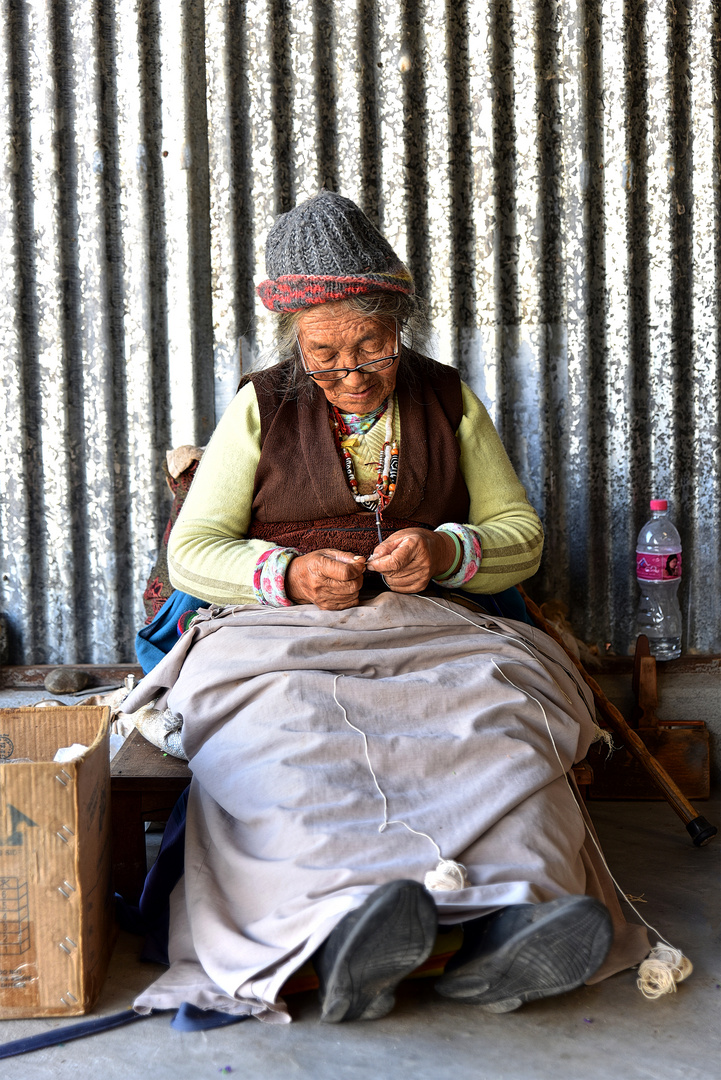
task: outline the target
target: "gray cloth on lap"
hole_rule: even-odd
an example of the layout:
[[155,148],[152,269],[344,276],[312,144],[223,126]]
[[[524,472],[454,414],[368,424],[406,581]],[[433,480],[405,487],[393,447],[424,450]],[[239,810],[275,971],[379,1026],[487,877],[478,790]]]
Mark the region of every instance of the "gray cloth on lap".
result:
[[471,884],[460,892],[433,892],[442,924],[464,921],[503,906],[587,892],[608,904],[617,930],[613,951],[594,981],[641,960],[649,950],[645,929],[624,922],[610,880],[586,834],[582,812],[563,774],[585,754],[595,734],[592,695],[563,651],[548,636],[522,623],[475,614],[450,602],[386,593],[359,607],[336,613],[307,606],[277,609],[255,605],[207,609],[124,704],[129,712],[160,694],[157,704],[183,719],[182,740],[194,776],[188,806],[185,874],[171,898],[170,968],[134,1003],[139,1010],[175,1008],[182,1002],[278,1022],[289,1019],[279,991],[343,917],[380,884],[400,877],[422,881],[438,855],[429,840],[393,823],[381,832],[384,805],[369,771],[362,737],[347,724],[333,696],[334,687],[351,723],[367,734],[371,762],[388,802],[388,816],[433,837],[445,857],[465,864]]

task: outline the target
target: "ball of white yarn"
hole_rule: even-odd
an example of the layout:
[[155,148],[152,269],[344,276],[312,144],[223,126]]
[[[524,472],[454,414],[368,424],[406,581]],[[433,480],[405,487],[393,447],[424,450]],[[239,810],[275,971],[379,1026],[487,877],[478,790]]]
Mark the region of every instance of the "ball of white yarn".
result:
[[464,866],[452,860],[440,860],[435,870],[426,873],[424,881],[425,886],[428,890],[439,891],[456,891],[466,888],[470,883]]
[[651,950],[648,958],[641,963],[638,970],[637,986],[646,998],[655,999],[666,994],[676,992],[676,984],[689,976],[693,970],[692,962],[679,950],[659,943]]

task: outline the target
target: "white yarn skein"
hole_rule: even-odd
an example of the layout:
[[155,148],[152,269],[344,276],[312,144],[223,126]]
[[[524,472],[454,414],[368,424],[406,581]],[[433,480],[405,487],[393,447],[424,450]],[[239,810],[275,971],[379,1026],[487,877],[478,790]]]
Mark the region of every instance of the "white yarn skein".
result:
[[677,984],[689,976],[693,970],[693,964],[681,951],[670,946],[659,943],[651,951],[649,955],[639,966],[637,985],[643,995],[649,999],[656,999],[663,995],[676,992]]
[[470,883],[465,866],[452,860],[441,859],[438,863],[436,869],[425,873],[424,884],[426,889],[434,891],[457,891],[468,887]]
[[607,760],[611,757],[612,753],[618,748],[614,743],[612,734],[609,730],[601,728],[597,723],[594,723],[594,736],[592,742],[595,743],[603,742],[607,749]]

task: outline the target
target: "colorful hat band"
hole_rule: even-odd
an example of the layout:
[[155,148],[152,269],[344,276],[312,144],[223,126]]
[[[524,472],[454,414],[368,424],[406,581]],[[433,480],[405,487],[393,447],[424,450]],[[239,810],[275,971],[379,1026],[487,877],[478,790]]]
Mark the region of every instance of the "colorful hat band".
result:
[[412,278],[402,263],[397,274],[371,274],[360,276],[330,276],[282,275],[276,280],[269,279],[262,282],[256,290],[265,307],[276,312],[293,312],[315,304],[320,304],[370,292],[386,291],[412,294],[414,290]]

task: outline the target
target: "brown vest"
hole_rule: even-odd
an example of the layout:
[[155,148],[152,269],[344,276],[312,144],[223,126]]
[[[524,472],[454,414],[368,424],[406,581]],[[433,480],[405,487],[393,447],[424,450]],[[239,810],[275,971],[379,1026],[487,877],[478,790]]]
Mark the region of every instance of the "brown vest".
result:
[[[327,401],[319,387],[313,399],[300,401],[284,390],[291,361],[286,361],[271,368],[245,377],[255,384],[261,422],[261,454],[256,473],[249,536],[296,548],[304,553],[326,547],[368,555],[378,542],[374,513],[359,509],[349,489],[329,425]],[[454,369],[404,349],[396,385],[401,427],[401,439],[397,489],[383,516],[383,537],[403,527],[420,526],[432,529],[447,521],[467,521],[470,498],[459,468],[460,451],[455,435],[463,413],[460,377]]]

